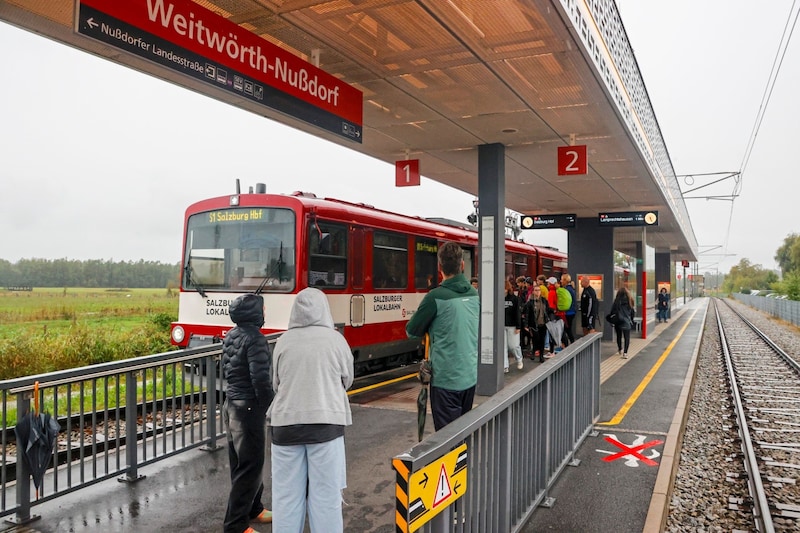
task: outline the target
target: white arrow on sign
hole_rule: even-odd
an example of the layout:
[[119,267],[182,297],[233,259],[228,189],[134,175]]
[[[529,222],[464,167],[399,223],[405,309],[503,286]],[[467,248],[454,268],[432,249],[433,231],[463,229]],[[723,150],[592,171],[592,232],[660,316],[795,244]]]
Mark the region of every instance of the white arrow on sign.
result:
[[89,19],[88,18],[87,23],[90,28],[94,28],[98,26],[99,24],[93,20],[93,17]]

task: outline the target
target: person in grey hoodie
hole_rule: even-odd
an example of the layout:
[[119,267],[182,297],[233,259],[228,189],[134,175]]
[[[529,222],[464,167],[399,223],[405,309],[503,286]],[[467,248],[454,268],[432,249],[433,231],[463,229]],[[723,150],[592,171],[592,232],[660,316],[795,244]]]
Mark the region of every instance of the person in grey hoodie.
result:
[[335,330],[327,298],[319,289],[307,288],[298,293],[292,308],[287,331],[280,336],[273,350],[272,379],[275,397],[267,415],[271,436],[273,533],[297,533],[303,531],[307,512],[311,532],[343,532],[342,491],[346,486],[346,464],[344,438],[344,427],[353,423],[346,390],[352,385],[354,374],[352,352],[344,337]]

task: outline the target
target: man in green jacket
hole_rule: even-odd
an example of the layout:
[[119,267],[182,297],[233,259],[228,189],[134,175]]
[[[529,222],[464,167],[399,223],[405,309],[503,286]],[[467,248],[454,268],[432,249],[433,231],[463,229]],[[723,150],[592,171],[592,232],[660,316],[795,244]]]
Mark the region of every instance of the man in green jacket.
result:
[[422,337],[428,332],[430,336],[430,347],[429,356],[432,366],[432,375],[430,397],[434,426],[437,431],[470,410],[472,406],[477,382],[478,347],[480,305],[477,292],[463,273],[464,265],[462,248],[456,243],[448,242],[441,246],[438,252],[438,261],[443,280],[441,284],[426,295],[407,324],[406,331],[410,337]]

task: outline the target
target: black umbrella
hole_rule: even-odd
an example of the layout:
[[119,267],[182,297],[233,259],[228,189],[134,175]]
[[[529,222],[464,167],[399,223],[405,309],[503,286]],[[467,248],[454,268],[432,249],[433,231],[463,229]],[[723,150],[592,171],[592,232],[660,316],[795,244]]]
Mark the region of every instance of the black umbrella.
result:
[[418,441],[421,442],[423,438],[425,428],[428,397],[428,390],[427,386],[423,385],[420,391],[417,399],[418,415]]
[[426,381],[423,377],[425,367],[427,367],[427,380],[429,381],[431,377],[429,363],[429,336],[427,333],[424,338],[425,358],[421,364],[420,377],[422,382],[422,386],[417,399],[418,415],[418,441],[421,442],[423,438],[426,420],[428,396],[428,389]]
[[36,497],[39,497],[39,489],[43,481],[44,474],[50,462],[60,427],[56,420],[48,413],[39,413],[38,381],[34,386],[35,407],[33,412],[29,412],[17,421],[15,428],[18,450],[22,451],[22,457],[29,469],[36,489]]

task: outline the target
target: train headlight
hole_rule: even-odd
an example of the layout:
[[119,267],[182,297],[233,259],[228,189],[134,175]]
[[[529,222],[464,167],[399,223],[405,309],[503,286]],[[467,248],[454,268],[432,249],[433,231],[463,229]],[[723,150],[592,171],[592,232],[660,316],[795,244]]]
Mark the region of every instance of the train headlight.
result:
[[172,338],[174,342],[179,344],[183,341],[185,337],[185,333],[184,329],[180,326],[175,326],[172,331]]

